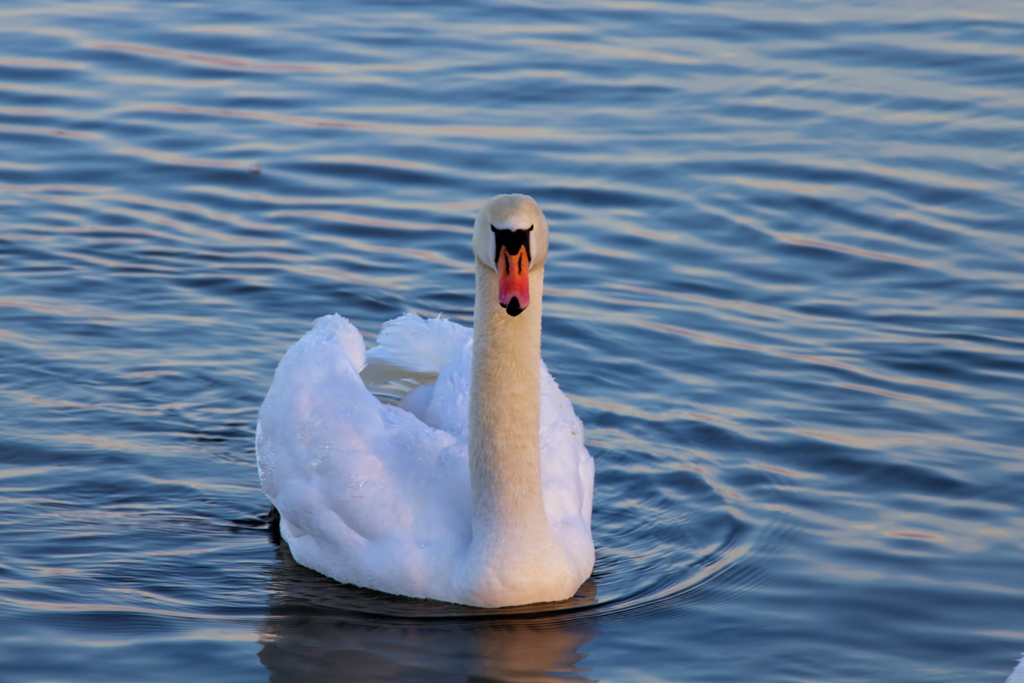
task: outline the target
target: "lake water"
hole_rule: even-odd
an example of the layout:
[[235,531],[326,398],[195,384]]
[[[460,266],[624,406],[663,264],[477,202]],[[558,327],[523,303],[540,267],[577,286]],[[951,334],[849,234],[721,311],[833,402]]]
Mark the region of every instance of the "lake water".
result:
[[[6,2],[0,5],[0,650],[4,681],[359,681],[1002,682],[1024,648],[1024,8],[1020,2],[607,2],[488,4],[273,2]],[[545,303],[543,357],[581,416],[596,465],[594,576],[574,603],[491,612],[392,597],[335,583],[297,565],[268,533],[252,448],[257,411],[282,353],[321,315],[340,311],[373,340],[383,322],[409,310],[471,323],[473,278],[470,226],[482,201],[504,191],[537,197],[553,227]]]

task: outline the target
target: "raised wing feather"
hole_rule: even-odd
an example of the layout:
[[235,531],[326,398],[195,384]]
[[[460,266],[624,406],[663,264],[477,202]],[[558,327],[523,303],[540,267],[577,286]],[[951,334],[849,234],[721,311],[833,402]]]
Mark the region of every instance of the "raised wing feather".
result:
[[378,345],[366,353],[369,364],[382,363],[405,369],[411,372],[437,374],[447,365],[455,352],[472,339],[472,330],[447,319],[439,318],[425,319],[413,313],[408,313],[384,324],[377,340]]

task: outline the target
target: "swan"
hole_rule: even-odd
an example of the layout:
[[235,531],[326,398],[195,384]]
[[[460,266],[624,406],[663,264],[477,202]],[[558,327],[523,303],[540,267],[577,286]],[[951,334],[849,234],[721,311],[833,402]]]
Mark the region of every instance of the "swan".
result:
[[[282,358],[259,413],[256,434],[257,462],[262,489],[280,514],[280,531],[297,562],[336,580],[398,595],[490,608],[565,600],[573,596],[592,571],[595,557],[591,529],[594,464],[585,447],[582,423],[542,362],[540,354],[544,266],[548,252],[548,225],[538,204],[526,195],[500,195],[486,202],[476,218],[472,240],[476,288],[473,330],[444,319],[425,319],[410,313],[384,324],[375,347],[367,351],[358,329],[337,314],[322,317]],[[396,406],[379,401],[363,381],[372,376],[423,380]]]
[[1024,655],[1023,653],[1020,659],[1008,678],[1007,678],[1005,683],[1024,683]]

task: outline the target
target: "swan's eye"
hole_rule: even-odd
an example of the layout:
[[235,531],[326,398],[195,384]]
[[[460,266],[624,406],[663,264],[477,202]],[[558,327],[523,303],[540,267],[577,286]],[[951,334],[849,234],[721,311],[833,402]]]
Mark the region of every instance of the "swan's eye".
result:
[[499,261],[501,250],[503,246],[507,249],[507,253],[514,256],[519,253],[520,249],[525,247],[528,260],[532,260],[531,247],[531,235],[534,226],[524,230],[504,230],[498,229],[491,225],[491,229],[495,237],[495,252],[494,259],[496,263]]

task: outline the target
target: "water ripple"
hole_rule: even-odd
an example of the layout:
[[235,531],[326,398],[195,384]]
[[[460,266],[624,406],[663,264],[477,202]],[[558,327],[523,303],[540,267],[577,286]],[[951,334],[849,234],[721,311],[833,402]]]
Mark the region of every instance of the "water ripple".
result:
[[[973,10],[931,2],[850,5],[603,3],[419,6],[398,2],[346,8],[148,4],[16,2],[0,11],[0,406],[6,419],[0,446],[0,615],[21,628],[0,638],[11,679],[235,679],[450,680],[1002,680],[1022,648],[1024,542],[1022,438],[1024,198],[1024,27],[1016,3],[997,1]],[[487,196],[523,191],[539,199],[554,230],[545,293],[544,358],[583,419],[597,466],[595,575],[568,604],[485,611],[403,599],[337,584],[296,565],[286,549],[266,542],[265,505],[253,467],[252,424],[277,360],[314,318],[337,309],[372,339],[383,321],[409,310],[472,322],[471,217]]]

